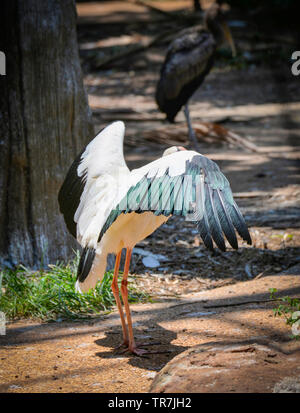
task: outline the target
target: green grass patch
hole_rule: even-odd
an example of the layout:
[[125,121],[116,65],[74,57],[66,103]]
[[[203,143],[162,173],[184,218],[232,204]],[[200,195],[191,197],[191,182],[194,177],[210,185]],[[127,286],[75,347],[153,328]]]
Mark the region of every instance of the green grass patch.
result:
[[[21,318],[35,318],[49,321],[52,320],[60,321],[63,319],[75,319],[90,318],[96,316],[106,311],[110,311],[115,302],[111,287],[113,275],[112,271],[106,273],[102,281],[98,282],[95,289],[83,294],[77,293],[75,289],[76,274],[79,258],[78,254],[75,259],[66,265],[61,264],[53,265],[49,265],[49,269],[35,272],[29,270],[23,266],[20,266],[14,270],[4,269],[0,272],[0,311],[4,312],[7,318],[11,320]],[[144,300],[148,298],[145,294],[139,292],[129,285],[129,302],[136,302]],[[122,273],[120,274],[119,283],[120,285]]]
[[292,330],[291,338],[300,339],[300,298],[292,298],[288,296],[280,297],[277,294],[277,288],[269,288],[271,300],[276,300],[280,303],[277,307],[273,309],[274,316],[284,317],[287,324],[291,326]]

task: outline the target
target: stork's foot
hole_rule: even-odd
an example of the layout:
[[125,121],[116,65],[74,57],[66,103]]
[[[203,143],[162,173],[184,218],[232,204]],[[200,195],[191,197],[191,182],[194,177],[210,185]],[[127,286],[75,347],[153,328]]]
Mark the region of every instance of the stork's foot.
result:
[[140,347],[134,347],[132,348],[128,347],[127,351],[131,352],[133,354],[138,355],[136,356],[142,357],[150,353],[148,350],[139,348]]
[[122,340],[124,341],[120,343],[115,349],[115,351],[116,351],[124,347],[127,348],[124,350],[128,350],[127,349],[129,345],[129,341],[127,340]]
[[149,351],[145,349],[142,349],[137,346],[133,347],[131,347],[127,345],[125,349],[123,349],[119,352],[124,353],[125,353],[129,352],[138,356],[144,357],[143,356],[149,353]]
[[157,350],[149,351],[151,350],[142,349],[137,347],[132,350],[129,349],[127,350],[132,352],[132,353],[142,357],[147,355],[150,354],[160,354],[169,353],[172,351],[168,350]]
[[136,345],[138,347],[145,347],[150,346],[163,344],[160,342],[148,342],[150,343],[137,342]]
[[141,344],[143,343],[135,344],[135,346],[128,346],[124,351],[123,349],[122,353],[129,352],[138,356],[143,357],[144,357],[149,354],[153,354],[168,353],[171,351],[167,350],[154,350],[152,351],[145,349],[140,348],[140,347],[145,346],[160,344],[162,343],[147,343]]
[[[127,345],[126,348],[120,349],[120,345],[119,348],[118,346],[116,350],[120,350],[119,351],[121,354],[126,353],[131,353],[141,357],[143,357],[145,353],[146,354],[151,353],[147,350],[145,350],[136,346],[137,347],[131,347]],[[123,345],[122,346],[123,348]]]

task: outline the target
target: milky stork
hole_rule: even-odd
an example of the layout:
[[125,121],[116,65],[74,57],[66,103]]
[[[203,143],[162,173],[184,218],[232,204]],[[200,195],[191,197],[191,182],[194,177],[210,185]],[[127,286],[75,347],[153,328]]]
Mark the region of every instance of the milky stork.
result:
[[[139,348],[135,343],[128,300],[127,282],[131,256],[134,246],[152,233],[173,215],[182,216],[194,222],[207,248],[213,251],[213,240],[221,250],[226,251],[223,233],[233,248],[238,249],[235,228],[243,239],[251,245],[251,239],[243,217],[233,198],[229,183],[215,162],[196,152],[186,150],[182,147],[172,147],[166,150],[162,157],[140,168],[130,171],[125,162],[123,152],[123,142],[125,131],[124,123],[118,120],[106,127],[88,144],[75,160],[69,170],[59,193],[59,205],[69,231],[77,240],[83,248],[78,269],[76,287],[77,291],[84,292],[95,287],[97,281],[102,279],[105,273],[108,253],[114,253],[116,257],[113,279],[111,286],[121,318],[124,344],[129,351],[138,355],[144,354],[146,350]],[[127,249],[121,291],[127,319],[127,326],[121,303],[117,283],[122,248]]]
[[197,89],[198,89],[213,66],[216,50],[220,46],[227,40],[232,48],[232,55],[236,54],[234,43],[229,29],[225,19],[223,10],[221,5],[217,4],[213,4],[205,13],[204,18],[204,27],[200,25],[183,30],[174,41],[172,41],[168,48],[165,60],[161,69],[160,78],[157,85],[155,98],[158,106],[161,111],[166,114],[167,120],[172,123],[180,109],[185,106],[184,111],[188,126],[190,141],[195,149],[199,150],[196,136],[192,126],[189,113],[188,102]]

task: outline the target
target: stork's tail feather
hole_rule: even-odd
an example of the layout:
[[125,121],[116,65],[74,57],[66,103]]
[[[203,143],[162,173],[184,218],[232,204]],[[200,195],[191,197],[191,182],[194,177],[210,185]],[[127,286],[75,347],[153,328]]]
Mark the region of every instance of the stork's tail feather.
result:
[[80,293],[86,292],[95,287],[98,280],[102,280],[105,273],[107,262],[107,254],[98,250],[97,251],[91,247],[85,247],[82,252],[77,272],[77,280],[75,286],[75,290]]
[[75,291],[78,293],[82,294],[83,292],[80,287],[80,284],[78,280],[77,280],[75,284]]
[[90,247],[85,247],[82,252],[78,268],[77,275],[77,280],[82,283],[87,277],[91,269],[95,256],[95,249]]

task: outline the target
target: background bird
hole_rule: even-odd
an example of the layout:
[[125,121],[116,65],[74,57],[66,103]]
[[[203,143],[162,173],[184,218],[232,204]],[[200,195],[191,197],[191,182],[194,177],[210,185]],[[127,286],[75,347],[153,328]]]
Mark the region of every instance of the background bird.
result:
[[158,106],[161,111],[166,114],[167,120],[173,123],[176,116],[184,104],[186,106],[184,111],[188,125],[189,133],[189,137],[194,148],[198,150],[198,145],[196,136],[191,124],[188,105],[189,100],[202,83],[205,77],[210,71],[213,64],[217,48],[227,40],[232,48],[232,55],[236,54],[234,43],[229,29],[227,25],[221,5],[217,4],[213,4],[205,13],[204,18],[204,27],[200,25],[185,30],[172,42],[168,48],[165,60],[161,70],[160,78],[157,85],[155,98]]
[[[204,156],[194,151],[188,151],[181,147],[172,147],[166,150],[162,157],[138,169],[130,171],[125,162],[123,152],[123,143],[125,127],[123,122],[117,121],[106,127],[90,142],[73,163],[59,192],[59,204],[69,230],[83,248],[77,274],[76,290],[84,292],[95,286],[97,281],[103,278],[106,268],[107,254],[112,253],[116,254],[116,259],[112,284],[112,289],[118,308],[121,319],[123,334],[123,343],[129,351],[138,355],[143,355],[147,351],[138,347],[134,339],[128,299],[127,282],[131,256],[134,246],[153,232],[173,215],[179,215],[194,222],[206,247],[213,251],[213,240],[221,250],[225,251],[224,234],[232,247],[237,249],[238,245],[235,230],[250,244],[251,240],[246,224],[233,198],[229,183],[216,164]],[[127,320],[126,324],[117,283],[122,248],[127,250],[121,289]]]

